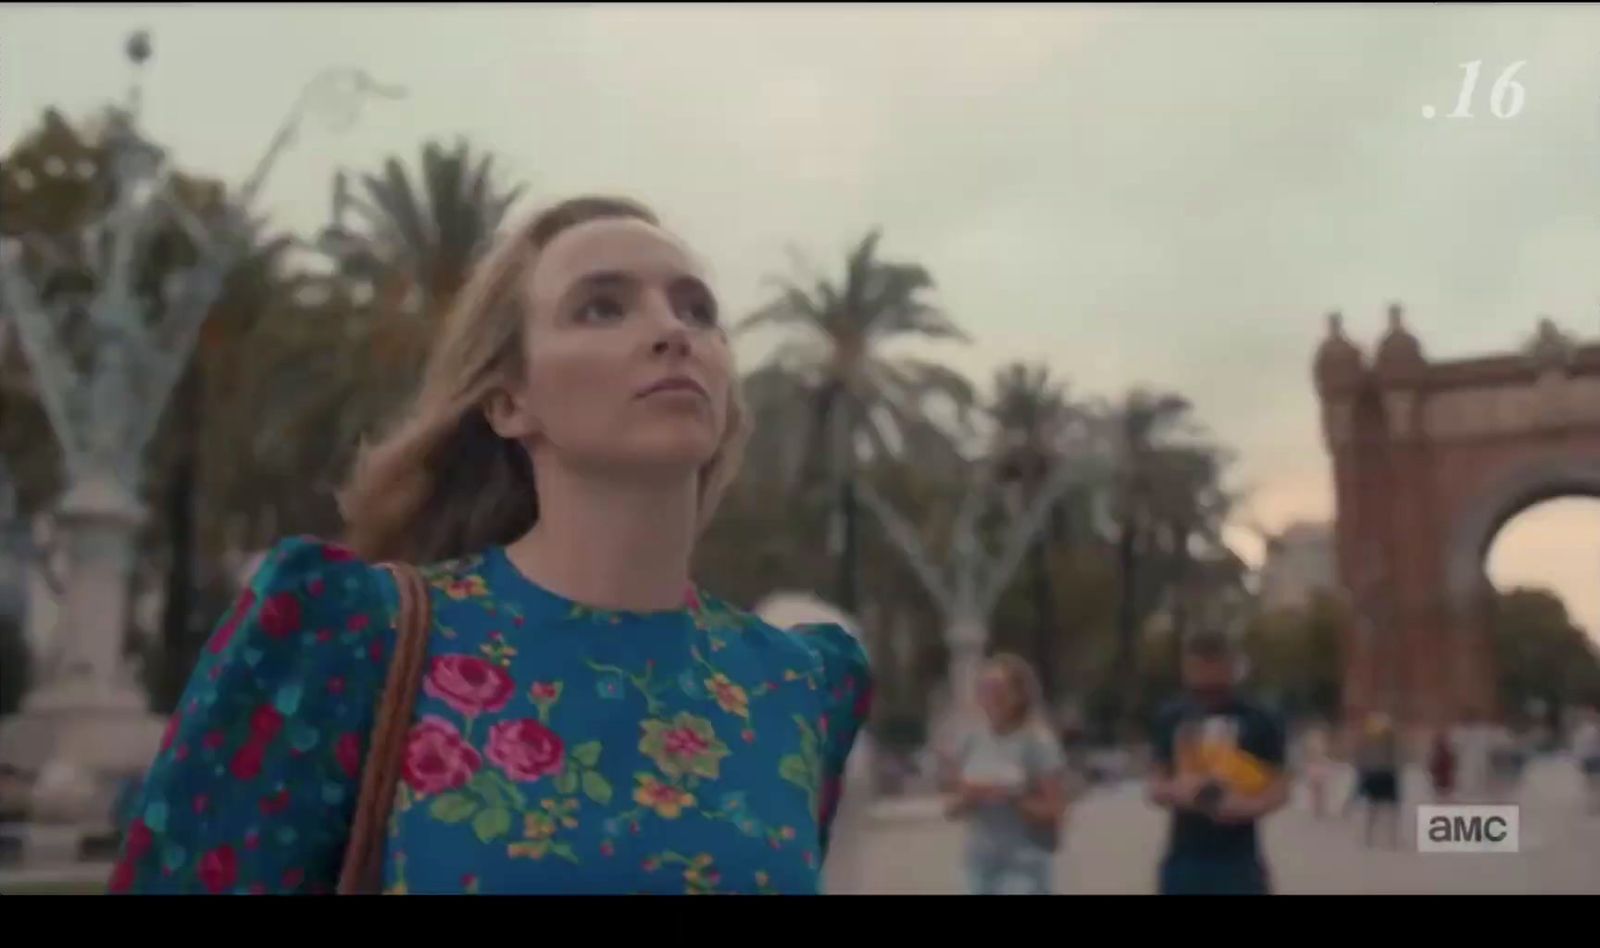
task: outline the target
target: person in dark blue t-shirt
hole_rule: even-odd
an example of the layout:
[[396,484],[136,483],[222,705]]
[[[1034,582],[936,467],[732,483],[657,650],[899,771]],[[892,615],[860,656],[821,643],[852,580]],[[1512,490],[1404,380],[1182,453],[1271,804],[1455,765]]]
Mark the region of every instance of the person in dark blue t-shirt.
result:
[[1173,811],[1167,851],[1160,867],[1161,894],[1268,894],[1271,890],[1269,875],[1259,844],[1256,823],[1288,801],[1284,727],[1274,713],[1236,692],[1241,663],[1226,635],[1204,631],[1186,642],[1181,666],[1185,694],[1161,709],[1154,724],[1155,770],[1149,788],[1150,800]]

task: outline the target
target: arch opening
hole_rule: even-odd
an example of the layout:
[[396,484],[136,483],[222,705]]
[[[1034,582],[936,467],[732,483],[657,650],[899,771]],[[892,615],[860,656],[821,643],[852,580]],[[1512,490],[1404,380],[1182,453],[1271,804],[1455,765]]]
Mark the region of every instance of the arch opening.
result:
[[1561,601],[1574,624],[1593,642],[1600,643],[1600,496],[1563,495],[1531,505],[1507,518],[1491,538],[1484,562],[1485,574],[1496,593],[1503,596],[1518,590],[1545,591]]
[[1483,493],[1458,521],[1446,550],[1448,595],[1455,610],[1470,610],[1478,599],[1493,588],[1488,569],[1492,547],[1505,528],[1521,515],[1552,502],[1600,500],[1600,458],[1535,465],[1521,469]]

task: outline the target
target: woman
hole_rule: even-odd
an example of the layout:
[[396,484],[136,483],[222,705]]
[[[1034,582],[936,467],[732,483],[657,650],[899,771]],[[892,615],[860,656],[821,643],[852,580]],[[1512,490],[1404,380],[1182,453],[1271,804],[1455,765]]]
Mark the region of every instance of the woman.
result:
[[624,200],[581,197],[540,213],[503,240],[474,274],[430,359],[415,406],[395,431],[363,455],[341,497],[350,549],[299,538],[278,544],[208,643],[145,784],[110,888],[125,892],[329,892],[338,878],[393,644],[399,587],[381,562],[423,563],[432,619],[422,682],[411,716],[381,863],[386,893],[817,893],[837,781],[869,702],[868,666],[854,638],[835,624],[782,631],[693,590],[688,580],[692,547],[734,472],[746,433],[726,336],[699,262],[646,208]]
[[969,824],[965,863],[972,894],[1050,894],[1052,890],[1052,860],[1067,805],[1064,756],[1047,721],[1036,675],[1028,662],[1012,654],[999,654],[988,660],[978,682],[978,701],[984,717],[983,725],[960,739],[954,754],[946,763],[946,782],[950,797],[946,813]]
[[1388,714],[1376,712],[1368,716],[1357,754],[1358,780],[1358,793],[1366,801],[1367,809],[1364,841],[1369,847],[1374,845],[1376,828],[1380,818],[1385,825],[1390,848],[1398,847],[1400,828],[1400,771],[1401,765],[1399,740]]

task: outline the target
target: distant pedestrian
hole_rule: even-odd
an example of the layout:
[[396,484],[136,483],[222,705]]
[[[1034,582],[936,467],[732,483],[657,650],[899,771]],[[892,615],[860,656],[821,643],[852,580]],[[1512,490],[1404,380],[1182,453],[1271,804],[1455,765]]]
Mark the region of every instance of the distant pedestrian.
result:
[[1026,660],[1011,654],[998,654],[988,661],[978,681],[978,701],[984,720],[958,739],[953,752],[944,761],[944,783],[949,796],[947,815],[967,822],[966,867],[971,894],[1050,894],[1053,888],[1052,861],[1060,842],[1067,806],[1065,757],[1045,711],[1036,674]]
[[1357,747],[1358,795],[1365,803],[1366,815],[1364,839],[1368,847],[1375,844],[1377,826],[1381,823],[1385,828],[1389,846],[1396,849],[1399,844],[1400,820],[1400,750],[1396,730],[1390,717],[1383,713],[1372,713],[1367,718]]
[[1458,763],[1458,755],[1447,728],[1442,727],[1435,733],[1429,752],[1428,769],[1435,799],[1438,803],[1447,803],[1452,799],[1456,786]]
[[1162,894],[1270,894],[1270,874],[1259,844],[1257,822],[1286,804],[1288,793],[1285,729],[1278,716],[1236,690],[1243,666],[1226,635],[1207,632],[1195,635],[1186,644],[1181,668],[1185,694],[1160,711],[1154,727],[1155,772],[1149,787],[1150,800],[1173,811],[1167,850],[1160,867],[1159,890]]
[[1585,793],[1590,811],[1594,813],[1600,813],[1600,711],[1590,710],[1582,719],[1575,730],[1572,741],[1572,749],[1584,781]]
[[1303,773],[1305,782],[1311,801],[1311,806],[1314,817],[1320,820],[1327,816],[1329,786],[1332,780],[1333,762],[1326,730],[1320,725],[1309,730],[1305,737]]

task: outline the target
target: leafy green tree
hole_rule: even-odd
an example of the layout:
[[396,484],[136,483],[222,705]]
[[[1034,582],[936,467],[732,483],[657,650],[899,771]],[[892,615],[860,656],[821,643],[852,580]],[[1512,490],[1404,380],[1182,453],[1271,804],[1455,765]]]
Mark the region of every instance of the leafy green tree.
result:
[[868,460],[895,456],[897,445],[920,439],[925,447],[945,440],[930,431],[929,400],[942,395],[960,416],[976,400],[970,383],[948,367],[919,358],[888,355],[883,349],[893,342],[911,339],[968,340],[947,314],[928,299],[935,285],[931,274],[920,264],[884,260],[877,255],[881,232],[872,231],[848,254],[841,281],[806,272],[778,282],[778,294],[740,323],[740,331],[767,326],[783,328],[792,334],[750,389],[754,399],[770,393],[806,407],[796,426],[788,429],[804,448],[791,456],[816,466],[791,472],[785,479],[788,484],[821,478],[835,497],[843,532],[836,599],[850,611],[858,606],[859,521],[855,479],[864,453]]
[[1560,597],[1544,589],[1518,588],[1495,596],[1490,625],[1502,707],[1510,714],[1520,714],[1533,702],[1541,702],[1548,708],[1557,709],[1579,704],[1600,705],[1600,656],[1593,641],[1571,619]]

